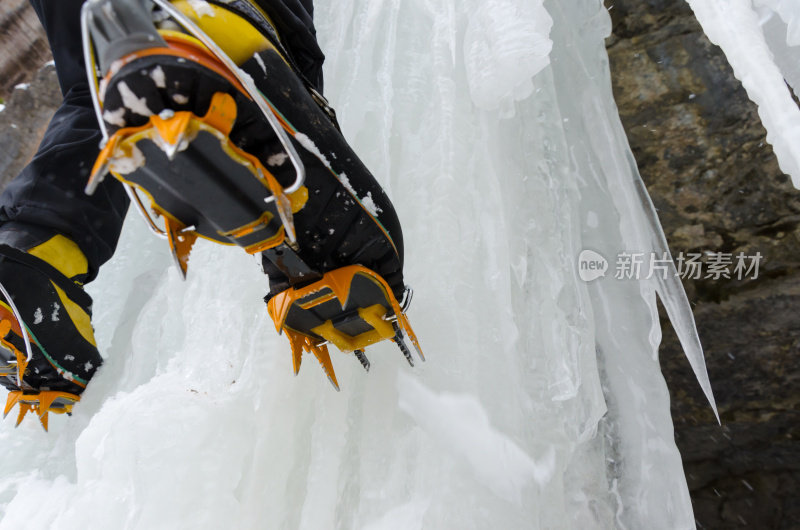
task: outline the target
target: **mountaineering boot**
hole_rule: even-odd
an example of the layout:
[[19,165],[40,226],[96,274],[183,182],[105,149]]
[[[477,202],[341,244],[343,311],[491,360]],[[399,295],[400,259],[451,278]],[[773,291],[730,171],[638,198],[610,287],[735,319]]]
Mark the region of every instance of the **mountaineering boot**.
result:
[[91,298],[81,287],[89,268],[87,260],[76,244],[62,235],[34,235],[38,230],[27,230],[20,225],[9,223],[0,227],[0,383],[10,391],[3,415],[8,414],[15,404],[20,404],[17,426],[29,411],[37,415],[46,430],[48,425],[48,412],[69,413],[102,361],[98,352],[91,323]]
[[90,79],[105,141],[86,189],[90,193],[107,173],[122,181],[136,206],[154,231],[167,238],[180,271],[186,274],[191,246],[200,237],[260,254],[272,288],[267,297],[269,313],[279,332],[287,332],[297,373],[303,351],[313,353],[336,388],[337,384],[326,343],[353,354],[365,368],[369,366],[363,348],[386,339],[395,341],[411,363],[406,335],[422,356],[404,311],[410,294],[403,281],[403,251],[401,226],[389,198],[341,135],[332,108],[301,73],[268,13],[270,4],[238,0],[188,2],[184,0],[90,0],[84,4],[83,25],[87,34]]

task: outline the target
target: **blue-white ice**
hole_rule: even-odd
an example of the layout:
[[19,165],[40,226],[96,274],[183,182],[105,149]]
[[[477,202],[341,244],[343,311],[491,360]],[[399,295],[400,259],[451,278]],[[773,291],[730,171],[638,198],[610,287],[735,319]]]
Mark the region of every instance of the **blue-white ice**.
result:
[[[315,362],[307,357],[297,379],[292,374],[288,343],[276,335],[261,299],[268,285],[252,259],[239,251],[199,243],[191,259],[188,282],[181,282],[161,241],[152,239],[137,218],[128,222],[116,256],[89,290],[95,298],[95,325],[100,346],[108,359],[70,418],[53,417],[49,435],[31,420],[15,431],[8,420],[0,429],[5,458],[0,478],[1,529],[297,528],[302,529],[622,528],[675,529],[694,527],[687,487],[673,437],[667,391],[656,360],[660,332],[654,298],[660,293],[702,386],[713,400],[689,307],[678,280],[616,280],[612,273],[618,252],[660,252],[667,247],[629,150],[611,94],[604,38],[610,30],[609,17],[598,0],[386,0],[318,0],[316,15],[321,42],[328,57],[326,91],[338,111],[345,134],[389,192],[403,221],[406,243],[406,276],[417,291],[410,316],[429,361],[411,370],[391,343],[368,349],[373,368],[367,375],[352,356],[333,356],[342,391],[335,393]],[[587,284],[577,276],[577,260],[582,250],[592,250],[611,262],[608,274]]]

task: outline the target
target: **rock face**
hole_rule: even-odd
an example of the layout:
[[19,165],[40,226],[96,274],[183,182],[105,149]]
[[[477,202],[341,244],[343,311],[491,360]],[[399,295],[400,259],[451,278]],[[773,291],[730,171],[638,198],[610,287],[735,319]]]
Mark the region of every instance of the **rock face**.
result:
[[41,67],[52,59],[46,37],[35,12],[27,0],[3,0],[0,12],[0,96],[7,106],[0,114],[0,189],[18,173],[33,155],[52,115],[60,102],[61,96],[53,64]]
[[39,66],[52,59],[46,37],[40,26],[37,16],[27,0],[2,0],[2,6],[0,14],[0,97],[6,98],[16,84],[29,81]]
[[[682,455],[699,528],[800,528],[800,509],[795,499],[800,480],[800,414],[797,407],[800,400],[800,318],[800,194],[778,167],[755,108],[734,76],[722,52],[708,41],[684,0],[605,0],[613,19],[613,33],[607,42],[615,96],[628,138],[665,230],[673,256],[703,254],[700,278],[686,277],[684,283],[694,311],[723,425],[718,427],[667,321],[659,357],[671,391],[676,440]],[[740,252],[747,267],[757,260],[745,258],[761,253],[758,275],[733,273]],[[724,264],[730,278],[716,277],[711,263]]]
[[[616,100],[632,147],[662,221],[674,256],[700,253],[705,263],[700,277],[684,279],[694,310],[723,424],[718,427],[667,321],[661,351],[662,365],[670,387],[677,442],[683,457],[699,528],[800,528],[800,507],[794,498],[800,484],[800,427],[798,371],[800,344],[800,194],[780,171],[754,107],[734,77],[722,53],[708,42],[684,0],[606,0],[615,24],[608,44]],[[33,152],[60,97],[52,65],[39,72],[28,90],[14,90],[0,119],[0,183],[14,176]],[[708,251],[730,256],[729,278],[705,277],[710,265]],[[739,252],[745,256],[762,255],[757,279],[751,271],[737,280],[734,268]],[[0,15],[1,29],[9,17],[35,17],[24,0],[3,0],[3,6],[16,6]],[[2,41],[1,50],[15,49]],[[40,32],[33,42],[43,42]],[[8,86],[26,79],[16,78]]]
[[18,87],[13,90],[5,108],[0,114],[0,188],[4,187],[7,182],[19,173],[35,153],[41,138],[45,131],[50,119],[60,103],[62,97],[57,80],[54,66],[48,65],[37,71],[31,82],[24,87]]

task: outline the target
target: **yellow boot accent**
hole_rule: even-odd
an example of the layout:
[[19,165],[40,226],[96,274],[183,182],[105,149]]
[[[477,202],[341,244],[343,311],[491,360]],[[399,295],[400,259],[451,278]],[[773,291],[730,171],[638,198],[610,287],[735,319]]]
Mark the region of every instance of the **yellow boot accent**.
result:
[[252,57],[256,53],[263,51],[273,46],[253,25],[244,18],[233,12],[213,4],[203,4],[209,8],[207,13],[205,9],[197,11],[185,0],[176,0],[171,3],[203,30],[237,65],[241,65]]
[[77,245],[73,241],[62,235],[56,235],[45,242],[27,251],[27,253],[45,261],[67,277],[71,278],[88,272],[88,261]]
[[96,348],[97,346],[94,335],[90,317],[80,306],[68,298],[65,292],[56,285],[55,283],[51,282],[57,293],[64,309],[66,310],[68,317],[72,322],[82,337]]

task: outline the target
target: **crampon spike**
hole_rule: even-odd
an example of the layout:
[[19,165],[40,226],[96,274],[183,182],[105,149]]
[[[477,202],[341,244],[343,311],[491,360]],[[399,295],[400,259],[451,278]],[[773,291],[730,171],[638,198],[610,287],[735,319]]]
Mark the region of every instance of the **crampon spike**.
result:
[[400,313],[397,318],[396,324],[401,328],[410,339],[421,361],[425,362],[426,359],[419,344],[418,340],[414,332],[409,323],[405,313]]
[[326,374],[329,380],[336,390],[340,392],[340,389],[331,361],[327,346],[323,344],[323,345],[312,347],[312,352],[315,356]]
[[165,215],[164,217],[169,246],[178,269],[179,269],[183,279],[187,276],[189,256],[192,248],[198,237],[197,233],[187,229],[187,227]]
[[46,409],[44,412],[39,412],[39,417],[40,423],[45,431],[48,432],[49,422],[49,413]]
[[414,367],[414,360],[411,356],[411,352],[408,349],[402,335],[398,334],[393,340],[403,354],[403,358],[404,356],[408,362],[409,366]]
[[395,333],[393,341],[396,343],[403,355],[411,366],[414,367],[414,360],[411,356],[411,350],[408,349],[403,331],[400,327],[396,320],[392,324]]
[[23,402],[20,404],[18,416],[15,424],[15,428],[19,426],[26,415],[30,412],[34,411],[34,407],[30,403]]
[[354,350],[354,354],[366,371],[369,372],[370,367],[370,363],[363,350]]
[[305,337],[298,334],[292,334],[289,337],[292,353],[294,375],[297,376],[299,372],[302,360],[302,356],[305,349],[307,349]]
[[22,396],[22,392],[9,392],[6,405],[4,411],[4,420],[9,413],[18,402]]

